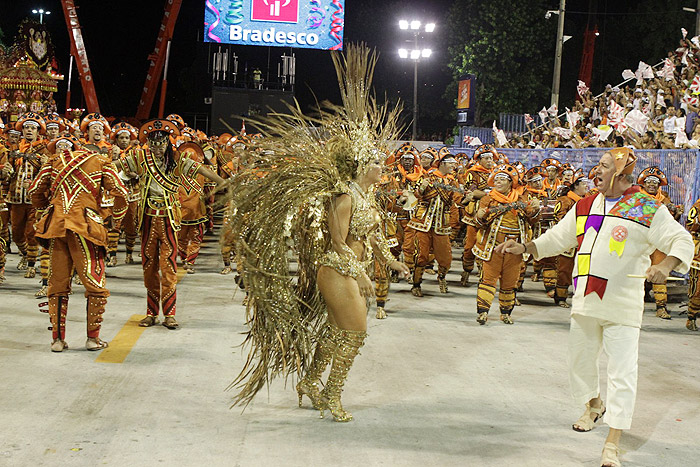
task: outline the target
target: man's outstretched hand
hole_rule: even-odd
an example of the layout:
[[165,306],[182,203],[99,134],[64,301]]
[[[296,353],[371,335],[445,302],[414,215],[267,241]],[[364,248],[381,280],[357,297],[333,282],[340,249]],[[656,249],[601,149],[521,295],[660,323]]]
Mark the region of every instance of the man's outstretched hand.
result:
[[508,253],[512,254],[516,254],[516,255],[525,253],[526,251],[525,245],[517,242],[514,240],[510,239],[500,244],[495,247],[495,252],[501,254]]

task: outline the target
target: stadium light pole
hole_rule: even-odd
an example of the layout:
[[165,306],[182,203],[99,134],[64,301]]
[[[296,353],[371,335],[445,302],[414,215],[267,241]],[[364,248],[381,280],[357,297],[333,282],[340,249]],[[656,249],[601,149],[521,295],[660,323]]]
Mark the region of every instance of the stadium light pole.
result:
[[554,105],[558,107],[558,102],[560,90],[560,77],[561,71],[562,51],[564,39],[564,26],[565,6],[566,0],[560,0],[559,10],[550,10],[546,12],[545,19],[550,19],[552,14],[558,14],[558,26],[556,47],[555,54],[555,61],[553,79],[551,100],[550,105]]
[[436,25],[432,22],[423,25],[420,20],[399,20],[399,28],[402,30],[410,30],[414,34],[413,49],[409,50],[404,48],[399,49],[398,54],[401,59],[411,59],[414,63],[414,81],[413,104],[413,115],[412,140],[416,141],[417,132],[418,114],[418,64],[421,58],[428,58],[432,55],[432,50],[427,48],[423,49],[419,49],[418,38],[421,31],[428,33],[434,32]]
[[46,15],[50,15],[51,13],[50,11],[40,8],[38,9],[33,9],[32,12],[34,14],[39,14],[40,16],[40,24],[43,24],[43,16]]

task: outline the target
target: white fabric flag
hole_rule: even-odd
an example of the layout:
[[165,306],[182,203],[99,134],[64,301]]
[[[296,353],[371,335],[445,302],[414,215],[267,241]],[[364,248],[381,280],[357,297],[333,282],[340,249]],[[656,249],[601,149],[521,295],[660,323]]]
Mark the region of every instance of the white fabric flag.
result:
[[471,136],[465,136],[464,139],[464,143],[468,145],[469,146],[481,146],[482,144],[481,140],[477,137]]
[[493,122],[493,130],[494,138],[498,145],[498,147],[503,147],[508,144],[507,143],[507,139],[503,130],[499,130],[496,125],[495,120]]
[[553,133],[562,137],[563,138],[568,140],[572,137],[573,131],[574,130],[566,128],[560,127],[556,127],[552,129]]
[[634,109],[627,114],[624,118],[624,123],[629,127],[638,132],[640,135],[646,132],[648,124],[649,118],[645,115],[638,109]]
[[609,118],[620,119],[624,116],[624,108],[614,100],[611,99],[608,106]]
[[688,88],[692,93],[700,93],[700,76],[696,75],[691,83]]
[[635,78],[637,79],[636,84],[639,85],[643,82],[644,79],[650,79],[654,78],[654,74],[651,66],[642,61],[639,61],[637,72],[633,72],[629,69],[623,70],[622,75],[623,79],[627,80]]
[[589,91],[589,88],[584,81],[580,80],[578,80],[577,90],[578,94],[578,95],[582,97],[585,93]]
[[672,61],[668,57],[664,61],[664,66],[657,72],[657,76],[663,78],[667,81],[672,81],[674,78],[674,74],[675,68]]
[[569,127],[573,129],[578,123],[580,119],[580,117],[579,113],[575,111],[571,112],[569,108],[565,108],[566,110],[567,122],[568,120]]
[[688,105],[697,106],[699,102],[698,96],[690,95],[686,93],[681,100]]
[[542,124],[546,123],[547,119],[548,119],[547,115],[547,111],[546,107],[543,107],[542,110],[539,111],[538,114],[540,117]]
[[598,138],[598,141],[604,141],[608,139],[613,130],[613,128],[608,125],[601,125],[597,127],[592,129],[592,133]]
[[608,122],[610,126],[614,127],[617,131],[622,132],[628,127],[624,121],[624,108],[615,101],[611,99],[608,110]]
[[686,134],[684,130],[679,128],[680,129],[676,129],[675,147],[677,148],[681,148],[684,144],[688,144],[690,142],[689,141]]

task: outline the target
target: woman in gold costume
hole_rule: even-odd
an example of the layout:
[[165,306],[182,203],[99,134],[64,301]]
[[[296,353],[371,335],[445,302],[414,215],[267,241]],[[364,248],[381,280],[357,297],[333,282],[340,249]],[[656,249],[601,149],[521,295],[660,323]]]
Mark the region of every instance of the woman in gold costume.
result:
[[[390,268],[408,274],[408,266],[395,260],[381,231],[380,213],[369,188],[381,179],[383,154],[398,134],[395,124],[401,108],[378,104],[370,90],[376,56],[366,46],[348,46],[344,55],[333,54],[343,105],[323,104],[314,117],[307,117],[297,106],[257,123],[265,135],[255,169],[242,172],[234,179],[231,200],[236,207],[231,225],[239,226],[237,251],[241,253],[243,278],[249,298],[247,308],[248,330],[246,340],[252,346],[245,366],[231,386],[240,389],[233,404],[250,402],[257,392],[274,377],[295,374],[300,377],[297,387],[300,407],[305,394],[322,414],[327,408],[338,422],[352,421],[352,415],[343,409],[340,397],[348,372],[366,337],[367,300],[374,292],[368,273],[373,253]],[[298,256],[298,273],[292,276],[288,259],[290,250]],[[331,368],[325,387],[321,389],[321,376],[330,363]]]

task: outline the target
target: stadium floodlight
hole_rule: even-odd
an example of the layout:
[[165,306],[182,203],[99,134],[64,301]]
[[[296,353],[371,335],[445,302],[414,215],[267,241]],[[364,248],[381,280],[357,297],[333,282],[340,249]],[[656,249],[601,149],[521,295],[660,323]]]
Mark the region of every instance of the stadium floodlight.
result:
[[34,14],[38,14],[40,17],[40,24],[43,24],[43,16],[45,15],[49,15],[52,13],[51,12],[42,8],[38,9],[32,9],[32,13]]
[[412,134],[412,140],[415,141],[417,136],[418,120],[418,65],[422,58],[427,60],[432,54],[432,50],[428,48],[420,48],[422,44],[418,43],[421,38],[421,27],[424,26],[424,32],[429,33],[433,33],[436,27],[435,22],[431,22],[423,23],[421,20],[415,19],[410,21],[404,20],[399,21],[399,29],[406,30],[410,29],[413,35],[412,46],[410,50],[406,48],[401,48],[398,50],[400,59],[409,59],[413,61],[414,68],[413,79],[414,84],[413,95],[413,111]]

